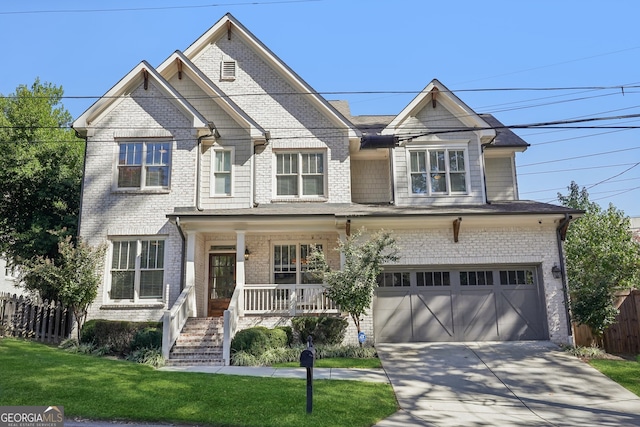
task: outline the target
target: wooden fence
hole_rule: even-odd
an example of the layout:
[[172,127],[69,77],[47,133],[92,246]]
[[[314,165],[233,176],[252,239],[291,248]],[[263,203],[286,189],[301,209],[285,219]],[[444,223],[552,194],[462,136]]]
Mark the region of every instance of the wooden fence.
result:
[[[604,348],[608,353],[619,354],[640,354],[640,290],[634,290],[619,294],[615,305],[619,309],[619,313],[614,324],[605,330],[603,337]],[[576,346],[589,346],[594,342],[594,338],[587,326],[573,324],[574,337]]]
[[45,301],[41,302],[29,297],[13,295],[6,293],[0,293],[0,335],[19,337],[50,343],[58,343],[70,336],[73,325],[73,316],[70,310],[63,307],[58,303]]

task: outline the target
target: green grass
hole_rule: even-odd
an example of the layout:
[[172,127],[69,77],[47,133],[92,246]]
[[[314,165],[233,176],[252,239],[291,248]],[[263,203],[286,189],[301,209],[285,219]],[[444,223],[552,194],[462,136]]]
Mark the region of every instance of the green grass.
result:
[[299,426],[303,425],[326,426],[370,426],[398,410],[390,384],[329,380],[314,380],[314,405],[312,414],[306,414],[306,381],[297,379],[264,378],[193,373],[157,371],[147,366],[123,361],[70,353],[41,344],[6,338],[0,340],[0,402],[6,406],[39,405],[63,405],[67,418],[76,416],[100,420],[126,420],[152,422],[166,422],[220,426]]
[[[352,368],[373,369],[382,368],[381,361],[377,358],[328,358],[324,359],[319,359],[315,361],[315,368]],[[300,362],[286,362],[284,363],[279,363],[272,365],[275,367],[300,367]]]
[[640,363],[636,361],[610,360],[594,359],[589,361],[589,364],[594,367],[607,376],[623,386],[640,397]]

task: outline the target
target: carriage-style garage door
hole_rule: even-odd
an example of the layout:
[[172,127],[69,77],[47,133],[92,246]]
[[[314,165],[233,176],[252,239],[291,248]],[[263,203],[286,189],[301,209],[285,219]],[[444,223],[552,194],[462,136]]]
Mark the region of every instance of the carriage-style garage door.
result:
[[548,339],[542,291],[537,279],[536,269],[532,267],[507,267],[503,268],[476,268],[433,271],[422,269],[387,270],[380,276],[374,304],[374,331],[377,342],[479,341],[539,340]]

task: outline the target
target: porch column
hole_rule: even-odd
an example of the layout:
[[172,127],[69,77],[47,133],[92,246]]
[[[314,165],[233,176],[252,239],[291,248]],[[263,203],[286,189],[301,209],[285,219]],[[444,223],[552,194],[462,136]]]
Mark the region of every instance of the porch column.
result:
[[[193,231],[188,231],[185,233],[186,243],[185,272],[185,289],[191,287],[195,287],[195,273],[196,233]],[[191,298],[189,304],[189,317],[197,317],[197,307],[196,298]]]
[[[347,237],[347,232],[345,231],[339,231],[339,237],[340,241],[344,243],[346,241]],[[345,254],[342,252],[340,252],[340,268],[341,270],[344,268],[345,262]]]
[[246,247],[245,240],[245,230],[236,230],[236,287],[239,291],[238,299],[239,311],[239,316],[244,316],[244,297],[245,273],[245,251]]

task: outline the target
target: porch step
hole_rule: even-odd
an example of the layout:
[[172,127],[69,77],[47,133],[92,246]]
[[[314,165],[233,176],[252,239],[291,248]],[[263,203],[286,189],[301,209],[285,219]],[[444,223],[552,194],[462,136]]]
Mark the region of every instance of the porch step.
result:
[[166,362],[166,366],[187,366],[191,365],[206,366],[224,366],[223,353],[223,322],[222,318],[215,317],[213,318],[189,318],[176,342],[170,352],[169,358]]

